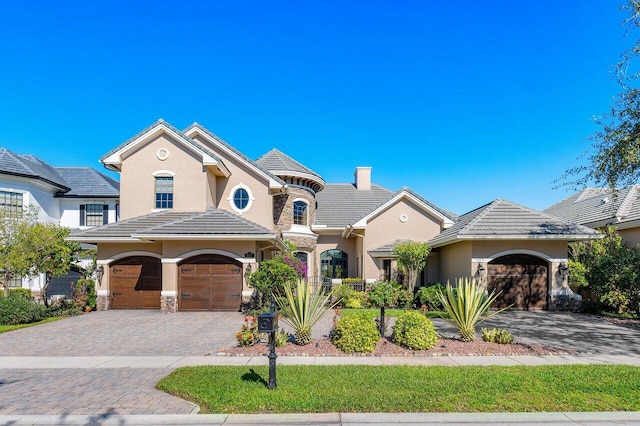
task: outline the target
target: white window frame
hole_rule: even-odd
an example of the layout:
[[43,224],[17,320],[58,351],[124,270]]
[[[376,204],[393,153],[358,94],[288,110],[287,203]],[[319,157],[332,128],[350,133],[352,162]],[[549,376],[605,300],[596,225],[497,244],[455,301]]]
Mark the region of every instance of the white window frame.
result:
[[[251,190],[248,186],[243,183],[240,183],[231,188],[227,200],[234,211],[241,215],[246,212],[250,210],[255,199]],[[248,195],[248,201],[246,206],[242,209],[235,205],[235,196],[236,192],[241,189],[244,189]]]

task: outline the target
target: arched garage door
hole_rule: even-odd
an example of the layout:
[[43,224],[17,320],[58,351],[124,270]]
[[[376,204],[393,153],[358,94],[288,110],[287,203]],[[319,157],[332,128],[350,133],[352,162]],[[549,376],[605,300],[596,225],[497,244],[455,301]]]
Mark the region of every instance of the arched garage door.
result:
[[160,259],[144,256],[128,257],[110,266],[110,274],[109,278],[111,293],[111,309],[160,309],[160,295],[162,287],[162,271]]
[[531,310],[547,309],[548,270],[546,261],[530,255],[509,255],[492,260],[488,266],[487,287],[489,292],[494,291],[503,291],[492,307],[505,307],[513,304],[512,309]]
[[202,255],[187,260],[179,265],[179,310],[184,311],[237,311],[241,308],[242,294],[242,264],[230,258],[218,255]]

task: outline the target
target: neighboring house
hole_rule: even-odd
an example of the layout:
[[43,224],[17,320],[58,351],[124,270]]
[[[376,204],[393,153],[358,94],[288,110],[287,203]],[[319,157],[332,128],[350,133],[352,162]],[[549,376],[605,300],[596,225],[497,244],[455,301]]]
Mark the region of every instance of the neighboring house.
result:
[[[88,167],[54,167],[31,155],[20,155],[0,147],[0,207],[6,215],[21,215],[25,207],[33,206],[38,209],[38,219],[43,222],[52,222],[71,228],[83,228],[116,222],[118,213],[119,186],[118,182]],[[50,283],[49,295],[63,294],[69,296],[69,282],[74,281],[80,276],[79,271],[72,271],[69,276],[56,278]],[[10,287],[22,287],[29,288],[36,293],[41,289],[43,276],[33,278],[16,278],[10,283]]]
[[[505,290],[504,303],[516,302],[519,309],[560,308],[570,296],[566,276],[567,244],[571,240],[595,238],[598,232],[501,200],[497,201],[460,217],[436,206],[407,187],[394,192],[372,183],[370,167],[356,167],[355,183],[326,183],[321,176],[275,148],[254,161],[197,123],[181,131],[160,120],[104,155],[100,161],[109,169],[120,173],[120,222],[74,232],[73,240],[98,244],[98,263],[103,274],[98,287],[98,309],[125,308],[146,308],[172,312],[179,310],[238,310],[251,294],[246,275],[283,248],[286,240],[298,246],[296,256],[307,263],[309,276],[326,276],[336,280],[355,276],[371,281],[392,278],[396,263],[392,247],[403,240],[427,241],[435,248],[420,281],[424,284],[474,275],[498,289]],[[532,272],[539,288],[531,296]]]
[[601,229],[607,226],[613,226],[631,248],[640,244],[640,185],[633,185],[626,188],[614,190],[603,188],[587,188],[559,202],[544,210],[547,213],[593,229]]

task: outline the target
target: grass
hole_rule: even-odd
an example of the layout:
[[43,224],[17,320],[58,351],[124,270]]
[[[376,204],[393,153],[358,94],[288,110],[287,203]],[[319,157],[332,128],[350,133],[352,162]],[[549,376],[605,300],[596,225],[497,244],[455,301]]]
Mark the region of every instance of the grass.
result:
[[55,321],[68,317],[64,316],[59,316],[57,317],[50,317],[43,320],[27,324],[11,325],[0,325],[0,333],[8,332],[11,331],[24,328],[38,325]]
[[[353,308],[341,308],[340,311],[343,315],[347,316],[352,315],[363,313],[368,317],[372,319],[378,317],[380,313],[380,309],[378,308],[357,309]],[[397,317],[408,310],[405,309],[396,309],[386,308],[385,311],[385,317]],[[430,311],[426,312],[428,318],[448,318],[448,314],[446,312]]]
[[268,366],[241,367],[217,366],[184,367],[176,370],[157,384],[159,389],[198,404],[204,413],[383,412],[548,412],[571,411],[640,411],[640,367],[613,365],[565,365],[559,366],[475,367],[358,366],[277,366],[278,387],[274,390],[267,390]]

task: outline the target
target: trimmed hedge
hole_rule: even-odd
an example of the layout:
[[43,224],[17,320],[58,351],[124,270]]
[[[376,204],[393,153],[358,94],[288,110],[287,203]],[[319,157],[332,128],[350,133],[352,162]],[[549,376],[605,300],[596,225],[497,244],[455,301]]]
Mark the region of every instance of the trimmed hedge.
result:
[[346,353],[360,352],[361,353],[370,353],[374,351],[380,336],[376,325],[374,321],[361,314],[356,315],[343,316],[336,325],[335,334],[333,340],[334,345]]
[[417,350],[430,349],[436,345],[438,338],[432,323],[426,316],[418,312],[413,311],[409,311],[399,316],[394,326],[392,336],[393,341],[399,345],[410,349]]

